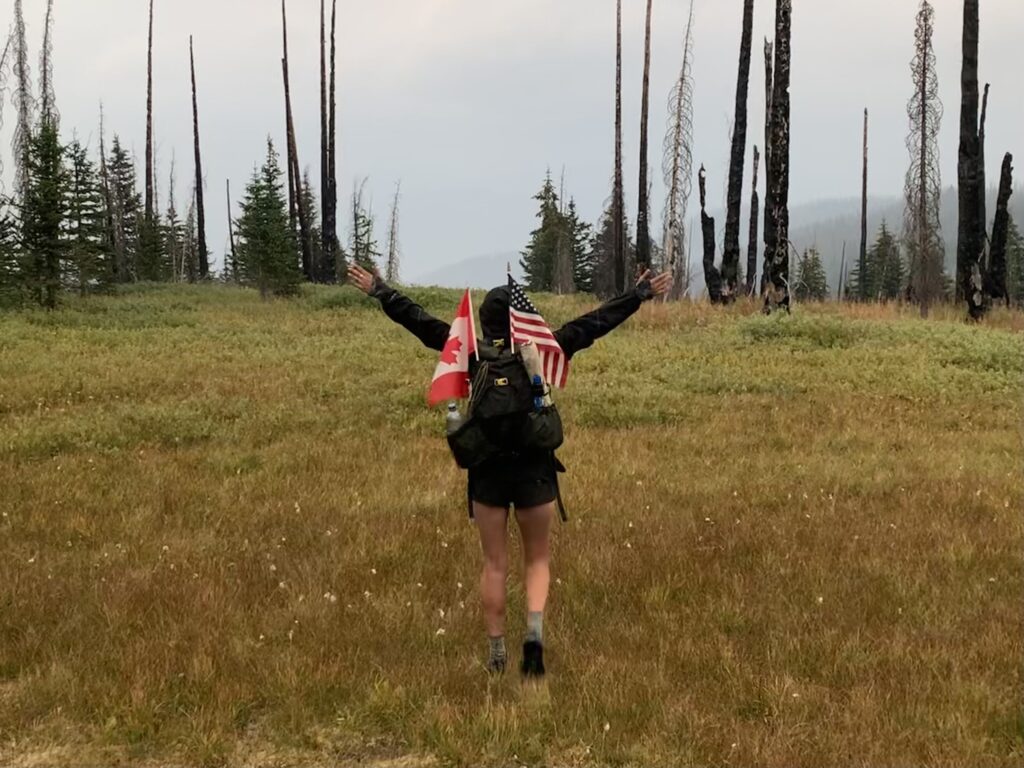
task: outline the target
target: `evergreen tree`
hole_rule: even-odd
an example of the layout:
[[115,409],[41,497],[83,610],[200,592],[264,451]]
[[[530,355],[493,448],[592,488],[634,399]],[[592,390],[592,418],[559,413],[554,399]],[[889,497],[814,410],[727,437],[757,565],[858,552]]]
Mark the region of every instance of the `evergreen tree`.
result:
[[66,197],[67,218],[65,227],[68,244],[68,257],[73,278],[81,294],[103,288],[111,276],[104,233],[106,212],[96,166],[88,157],[85,147],[76,139],[67,148],[68,183]]
[[625,214],[619,227],[615,227],[615,217],[613,211],[614,202],[604,213],[597,229],[592,235],[588,257],[594,268],[592,283],[592,291],[601,298],[609,298],[619,293],[616,277],[616,238],[619,233],[623,233],[625,244],[625,258],[627,274],[631,274],[635,260],[635,251]]
[[826,301],[830,294],[826,275],[820,254],[816,248],[812,247],[805,252],[803,257],[800,261],[797,273],[797,282],[795,288],[795,293],[797,300],[802,302],[815,301]]
[[323,241],[321,227],[317,224],[320,220],[319,207],[308,167],[304,173],[301,191],[302,204],[305,208],[309,230],[311,263],[315,265],[323,264]]
[[592,226],[580,219],[574,199],[570,199],[565,215],[571,249],[573,281],[577,290],[586,293],[593,293],[596,267],[595,254],[591,246],[592,242]]
[[1007,261],[1007,285],[1008,293],[1011,304],[1020,308],[1024,308],[1024,239],[1015,221],[1011,218],[1009,222],[1006,253]]
[[258,287],[263,298],[270,294],[287,295],[296,293],[301,278],[293,232],[290,227],[287,203],[281,184],[282,173],[272,141],[268,139],[266,160],[261,169],[255,171],[247,187],[238,224],[237,266],[243,281]]
[[201,274],[200,261],[200,249],[197,222],[196,192],[193,188],[190,204],[186,214],[186,218],[182,229],[183,235],[182,246],[184,274],[189,283],[195,283]]
[[115,280],[119,282],[128,282],[137,278],[136,260],[139,249],[139,226],[142,215],[142,199],[137,190],[135,165],[132,157],[120,144],[119,137],[115,134],[107,167],[111,199],[111,209],[114,273]]
[[18,237],[18,230],[17,223],[8,210],[3,210],[0,214],[0,307],[17,304],[22,297],[21,292],[22,275],[19,262]]
[[868,297],[884,301],[898,300],[904,293],[908,278],[908,271],[904,265],[899,241],[888,229],[885,221],[883,221],[878,237],[867,257],[874,273],[873,279],[868,286]]
[[530,241],[522,254],[520,263],[525,275],[528,288],[533,291],[549,291],[553,289],[554,283],[556,260],[558,253],[559,241],[562,236],[562,218],[559,208],[559,199],[548,171],[542,188],[534,198],[541,204],[536,217],[541,221],[540,227],[531,232]]
[[63,263],[67,256],[67,246],[62,229],[66,213],[67,173],[64,164],[64,149],[60,144],[57,127],[53,120],[45,117],[28,144],[27,175],[22,212],[22,229],[23,269],[28,279],[28,286],[34,298],[48,308],[55,308],[61,285]]
[[352,218],[350,238],[350,256],[360,266],[370,271],[374,271],[377,267],[377,260],[382,254],[374,235],[375,221],[371,211],[364,207],[363,196],[366,180],[364,180],[357,190],[352,193]]

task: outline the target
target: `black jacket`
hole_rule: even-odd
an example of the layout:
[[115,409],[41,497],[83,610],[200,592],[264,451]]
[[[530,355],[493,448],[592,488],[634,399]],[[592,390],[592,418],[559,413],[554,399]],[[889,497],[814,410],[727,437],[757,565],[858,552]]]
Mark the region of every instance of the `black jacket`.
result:
[[[606,335],[624,322],[638,310],[644,300],[637,288],[604,303],[597,309],[566,324],[554,332],[554,336],[568,358],[589,347],[598,339]],[[447,342],[450,330],[449,324],[430,315],[419,305],[403,294],[378,280],[372,295],[379,300],[388,317],[408,330],[430,349],[441,351]]]

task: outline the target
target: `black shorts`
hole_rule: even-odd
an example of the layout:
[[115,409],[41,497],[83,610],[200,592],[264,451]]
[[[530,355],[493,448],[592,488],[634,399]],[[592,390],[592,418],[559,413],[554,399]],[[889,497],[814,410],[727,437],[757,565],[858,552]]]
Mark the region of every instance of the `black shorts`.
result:
[[535,455],[519,455],[508,457],[498,457],[471,471],[469,478],[470,499],[486,506],[523,509],[541,506],[555,501],[558,495],[558,488],[555,459],[549,454]]

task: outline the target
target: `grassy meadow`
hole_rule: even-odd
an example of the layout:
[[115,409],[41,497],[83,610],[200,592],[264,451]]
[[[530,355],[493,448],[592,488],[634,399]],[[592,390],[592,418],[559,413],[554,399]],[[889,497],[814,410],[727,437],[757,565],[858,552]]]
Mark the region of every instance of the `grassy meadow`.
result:
[[[426,409],[424,397],[436,358],[352,289],[309,288],[296,300],[263,302],[252,292],[223,287],[142,287],[111,297],[69,300],[61,310],[0,313],[0,765],[7,766],[519,766],[1016,766],[1024,762],[1024,492],[1021,425],[1024,402],[1024,315],[999,310],[981,326],[965,325],[952,307],[923,323],[912,308],[800,306],[791,317],[761,317],[754,306],[648,305],[624,327],[578,357],[560,402],[567,424],[565,495],[571,522],[555,527],[552,597],[545,627],[550,675],[543,687],[522,687],[515,672],[491,681],[482,668],[486,647],[477,597],[478,541],[465,513],[464,484],[442,441],[443,413]],[[552,326],[592,307],[590,299],[539,297],[537,302]],[[509,637],[514,665],[524,624],[521,574],[511,577]],[[449,318],[458,304],[456,291],[415,290],[429,310]]]

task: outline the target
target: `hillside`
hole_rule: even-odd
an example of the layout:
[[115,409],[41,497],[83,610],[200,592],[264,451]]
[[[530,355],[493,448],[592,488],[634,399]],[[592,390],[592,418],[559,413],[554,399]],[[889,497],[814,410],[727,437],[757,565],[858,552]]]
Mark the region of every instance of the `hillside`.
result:
[[[465,485],[441,438],[443,415],[423,403],[436,358],[351,288],[306,288],[300,299],[266,302],[239,288],[143,286],[58,309],[0,315],[0,764],[44,766],[520,766],[826,765],[846,756],[862,765],[1016,766],[1024,755],[1021,592],[1024,588],[1020,426],[1024,404],[1024,315],[999,311],[980,327],[961,324],[958,310],[939,308],[929,323],[898,307],[800,306],[793,317],[762,317],[751,304],[720,310],[704,304],[652,305],[574,361],[568,389],[558,399],[568,425],[565,494],[571,521],[555,528],[552,600],[545,631],[551,675],[543,688],[524,688],[514,674],[490,681],[481,667],[485,646],[477,595],[479,542],[465,515]],[[593,306],[589,298],[537,296],[537,304],[554,325]],[[512,571],[509,635],[515,652],[523,621],[522,575]],[[430,311],[450,318],[459,293],[434,289],[413,293]]]

